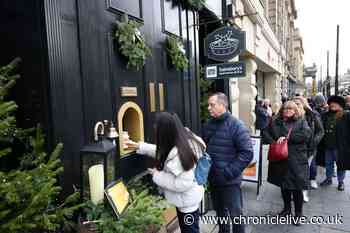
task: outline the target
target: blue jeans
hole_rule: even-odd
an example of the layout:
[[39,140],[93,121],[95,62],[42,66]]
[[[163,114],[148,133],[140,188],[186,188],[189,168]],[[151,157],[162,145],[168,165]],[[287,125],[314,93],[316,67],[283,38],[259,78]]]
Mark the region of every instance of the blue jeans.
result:
[[[325,152],[325,159],[326,175],[327,179],[329,179],[331,180],[333,175],[334,169],[334,162],[338,161],[337,160],[337,150],[335,149],[327,149]],[[346,172],[344,171],[337,170],[337,174],[338,182],[342,183],[343,182],[345,178]]]
[[[217,186],[212,187],[212,191],[211,191],[214,208],[218,217],[233,217],[242,215],[243,202],[241,189],[239,184],[233,184],[235,185],[223,186]],[[244,225],[232,224],[232,233],[245,233]],[[219,224],[219,233],[230,233],[230,224],[223,224]],[[220,219],[219,222],[220,223]]]
[[314,156],[311,161],[309,172],[310,172],[310,180],[316,180],[317,172],[316,157],[317,156]]
[[199,228],[199,209],[196,210],[196,211],[189,213],[183,213],[177,209],[177,215],[181,232],[182,233],[200,233]]

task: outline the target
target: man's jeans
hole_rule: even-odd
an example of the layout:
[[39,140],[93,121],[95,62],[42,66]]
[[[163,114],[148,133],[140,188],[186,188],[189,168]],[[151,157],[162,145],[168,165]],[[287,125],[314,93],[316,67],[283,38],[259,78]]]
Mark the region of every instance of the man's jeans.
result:
[[[214,208],[218,217],[226,217],[230,216],[231,217],[238,216],[242,215],[242,209],[243,205],[242,194],[240,184],[233,185],[216,187],[212,187],[212,191],[211,191]],[[245,233],[244,225],[238,225],[232,224],[232,233]],[[230,233],[230,224],[223,224],[219,224],[219,233]],[[219,222],[220,223],[220,219]]]
[[[327,179],[330,179],[331,181],[334,171],[334,162],[336,162],[337,158],[337,150],[335,149],[327,149],[325,152],[325,159],[326,175]],[[337,170],[337,174],[338,182],[341,183],[344,181],[346,172]]]

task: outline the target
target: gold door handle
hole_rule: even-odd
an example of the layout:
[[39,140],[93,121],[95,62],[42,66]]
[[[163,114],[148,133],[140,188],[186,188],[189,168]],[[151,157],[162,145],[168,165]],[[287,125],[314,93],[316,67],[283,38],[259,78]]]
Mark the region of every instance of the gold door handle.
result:
[[155,112],[156,110],[155,89],[155,84],[153,83],[149,83],[149,87],[150,99],[150,112]]
[[159,105],[160,111],[164,111],[165,107],[164,100],[164,87],[163,83],[159,83],[158,85],[159,91]]

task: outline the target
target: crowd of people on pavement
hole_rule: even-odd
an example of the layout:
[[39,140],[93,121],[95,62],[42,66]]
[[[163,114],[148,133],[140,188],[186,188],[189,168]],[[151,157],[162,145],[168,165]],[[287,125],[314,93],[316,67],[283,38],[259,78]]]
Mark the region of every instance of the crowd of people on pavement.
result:
[[[317,166],[321,166],[325,168],[326,176],[320,185],[324,187],[333,184],[333,176],[337,177],[337,190],[344,191],[345,187],[344,182],[346,171],[350,169],[350,96],[330,96],[327,100],[322,94],[318,94],[314,97],[308,99],[299,95],[295,96],[284,102],[278,114],[270,118],[264,123],[258,123],[261,125],[268,125],[264,128],[260,128],[264,143],[269,144],[285,141],[288,130],[292,130],[288,140],[288,159],[279,161],[269,161],[268,170],[268,182],[276,185],[281,188],[282,197],[284,205],[283,209],[279,214],[283,216],[291,214],[291,199],[294,203],[295,216],[303,216],[303,202],[309,202],[308,189],[318,189],[317,176]],[[256,111],[257,118],[264,121],[268,109]],[[334,170],[335,164],[337,169],[335,174]]]
[[[243,215],[243,200],[241,188],[242,173],[253,159],[253,148],[251,138],[251,133],[242,121],[233,116],[228,109],[228,97],[222,93],[214,93],[208,97],[208,110],[211,118],[203,125],[201,138],[184,126],[176,113],[162,112],[157,115],[155,126],[156,145],[143,142],[128,142],[128,147],[136,149],[138,153],[147,155],[156,158],[158,166],[148,169],[154,182],[163,193],[166,199],[176,207],[179,224],[182,233],[199,233],[199,207],[204,195],[204,187],[196,182],[195,171],[196,167],[204,152],[209,153],[212,163],[209,173],[208,178],[213,205],[218,217],[234,217]],[[275,161],[270,160],[268,166],[268,182],[280,187],[284,206],[283,210],[278,215],[283,216],[292,215],[292,200],[294,204],[294,216],[303,216],[303,203],[309,201],[308,189],[318,189],[317,176],[317,165],[325,167],[326,177],[319,186],[327,186],[332,184],[333,180],[335,162],[337,167],[338,191],[345,191],[344,181],[346,170],[350,170],[350,97],[330,96],[327,101],[323,95],[319,94],[314,97],[307,99],[299,95],[292,97],[288,100],[284,99],[283,103],[272,103],[267,99],[258,101],[255,109],[256,117],[256,130],[261,136],[264,144],[280,144],[284,143],[288,145],[288,155],[287,159]],[[246,227],[242,224],[223,224],[219,220],[219,233],[244,233]],[[188,215],[191,215],[192,223],[188,223]]]

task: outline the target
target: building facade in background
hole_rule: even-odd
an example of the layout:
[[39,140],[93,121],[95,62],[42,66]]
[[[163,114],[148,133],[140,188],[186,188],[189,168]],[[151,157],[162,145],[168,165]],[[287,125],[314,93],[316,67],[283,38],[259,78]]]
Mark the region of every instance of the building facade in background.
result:
[[254,133],[255,113],[254,115],[255,104],[257,99],[270,99],[272,104],[276,102],[280,103],[283,96],[291,96],[298,92],[304,93],[303,62],[303,55],[304,51],[303,47],[302,38],[294,23],[297,17],[297,13],[294,0],[227,0],[225,10],[230,10],[227,14],[233,16],[230,22],[235,26],[246,32],[246,51],[239,58],[240,61],[245,61],[247,67],[246,76],[240,79],[231,79],[229,82],[231,109],[233,114],[245,122],[250,128]]
[[303,60],[304,54],[303,42],[301,34],[298,28],[296,28],[294,32],[293,45],[294,49],[293,53],[292,66],[292,71],[295,75],[296,79],[296,86],[294,92],[297,93],[301,94],[305,94],[306,87],[305,85],[304,68],[304,64]]

